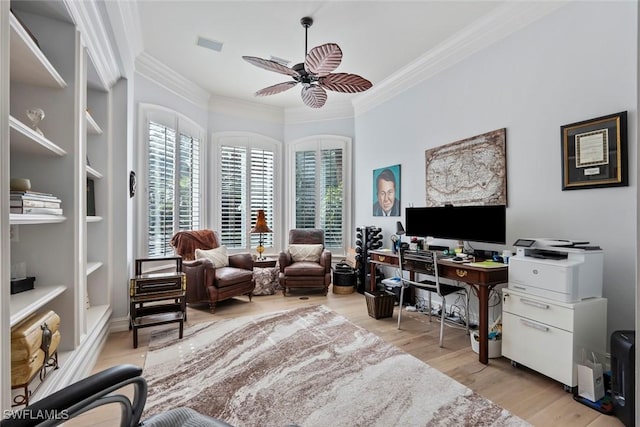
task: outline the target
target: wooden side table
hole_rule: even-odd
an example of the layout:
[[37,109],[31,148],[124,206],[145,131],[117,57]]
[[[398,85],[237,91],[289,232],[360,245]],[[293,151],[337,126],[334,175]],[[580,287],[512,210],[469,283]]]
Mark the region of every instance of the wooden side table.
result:
[[266,257],[266,258],[262,260],[254,259],[254,263],[253,266],[255,267],[262,268],[275,267],[278,259],[274,258]]
[[[129,329],[133,331],[133,347],[138,348],[138,329],[148,327],[171,323],[179,323],[179,339],[183,337],[184,322],[186,318],[186,276],[182,271],[182,257],[170,257],[166,258],[136,259],[135,276],[130,279],[130,322]],[[175,261],[176,267],[174,272],[142,274],[142,263],[152,261],[156,262],[160,260]]]

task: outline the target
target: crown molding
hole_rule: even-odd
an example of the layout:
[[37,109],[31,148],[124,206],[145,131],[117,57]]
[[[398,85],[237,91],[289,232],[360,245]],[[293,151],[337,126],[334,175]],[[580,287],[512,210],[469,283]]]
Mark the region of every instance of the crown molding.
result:
[[341,103],[334,104],[317,109],[313,109],[308,107],[294,107],[284,109],[284,122],[287,124],[306,123],[350,118],[354,117],[354,109],[351,102],[339,102]]
[[216,113],[238,117],[248,118],[280,124],[283,123],[283,108],[272,106],[250,101],[218,95],[211,95],[209,102],[209,111]]
[[209,92],[187,79],[152,56],[145,52],[136,57],[135,66],[136,72],[160,85],[161,86],[201,108],[206,109],[208,106],[210,96]]
[[96,69],[97,74],[101,82],[104,89],[107,90],[115,84],[121,76],[120,69],[116,55],[111,46],[109,34],[103,22],[97,3],[93,2],[85,2],[67,1],[67,7],[73,18],[87,47],[88,53]]
[[135,70],[135,61],[137,56],[141,54],[144,48],[139,13],[136,1],[107,1],[103,3],[109,19],[113,33],[113,36],[117,45],[121,62],[123,67],[122,74],[130,78],[132,77]]
[[552,1],[532,2],[508,1],[438,45],[375,86],[353,100],[355,115],[359,115],[385,102],[461,61],[469,56],[506,37],[516,32],[565,5],[569,1]]

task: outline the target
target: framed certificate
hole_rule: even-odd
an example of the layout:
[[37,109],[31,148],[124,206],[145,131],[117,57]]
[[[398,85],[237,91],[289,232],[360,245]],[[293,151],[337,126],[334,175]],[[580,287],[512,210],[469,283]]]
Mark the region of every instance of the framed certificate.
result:
[[614,114],[567,125],[561,126],[562,154],[562,190],[616,186],[628,186],[627,157],[627,130],[626,111]]

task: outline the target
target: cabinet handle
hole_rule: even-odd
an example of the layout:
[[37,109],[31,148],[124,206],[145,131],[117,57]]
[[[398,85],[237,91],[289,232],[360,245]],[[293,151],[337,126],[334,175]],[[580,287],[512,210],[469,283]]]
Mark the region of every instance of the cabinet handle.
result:
[[378,257],[379,261],[384,262],[385,260],[385,256],[380,256]]
[[537,329],[544,332],[548,332],[549,330],[549,328],[545,326],[535,323],[522,319],[520,319],[521,323],[525,326],[531,327],[532,328]]
[[545,310],[549,309],[549,305],[547,304],[542,303],[530,300],[523,298],[521,298],[521,302],[526,305],[532,306],[536,308],[545,309]]
[[461,269],[456,269],[456,274],[457,276],[462,278],[467,276],[468,272],[467,270]]

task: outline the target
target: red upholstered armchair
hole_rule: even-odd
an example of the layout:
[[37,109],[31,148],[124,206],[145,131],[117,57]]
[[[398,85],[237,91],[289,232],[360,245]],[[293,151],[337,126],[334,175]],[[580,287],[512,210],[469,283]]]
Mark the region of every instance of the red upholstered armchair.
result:
[[289,249],[281,252],[279,256],[280,276],[280,281],[285,297],[290,288],[322,288],[326,296],[331,280],[331,252],[324,248],[324,231],[320,229],[292,229],[289,233]]
[[[247,295],[251,302],[252,292],[255,286],[253,276],[253,257],[248,253],[226,255],[226,248],[220,246],[217,233],[211,230],[178,231],[173,237],[171,243],[175,250],[176,254],[182,256],[183,260],[182,266],[187,278],[187,304],[208,304],[211,312],[215,312],[216,302],[241,295]],[[196,250],[203,250],[203,252],[198,251],[202,257],[196,257]],[[216,251],[210,250],[220,248]]]

